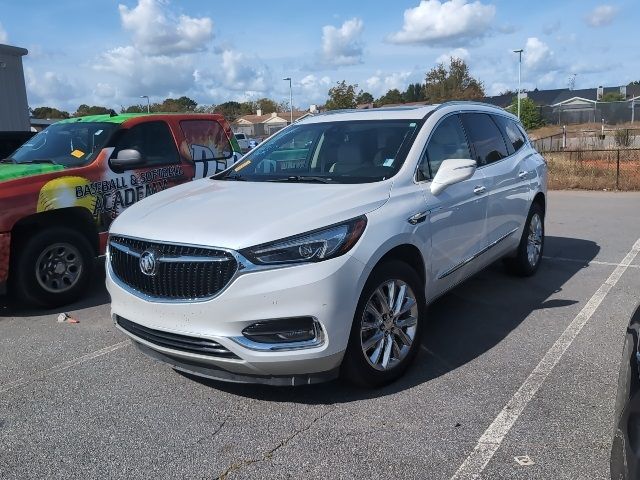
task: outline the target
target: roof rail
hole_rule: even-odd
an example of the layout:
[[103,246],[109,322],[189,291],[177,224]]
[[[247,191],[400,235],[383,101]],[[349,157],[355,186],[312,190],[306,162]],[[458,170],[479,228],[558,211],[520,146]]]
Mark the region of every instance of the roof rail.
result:
[[491,107],[496,109],[500,109],[504,110],[502,108],[492,104],[485,102],[469,100],[470,101],[460,100],[454,100],[452,101],[447,101],[442,103],[438,105],[436,109],[444,108],[448,106],[463,105],[475,105]]

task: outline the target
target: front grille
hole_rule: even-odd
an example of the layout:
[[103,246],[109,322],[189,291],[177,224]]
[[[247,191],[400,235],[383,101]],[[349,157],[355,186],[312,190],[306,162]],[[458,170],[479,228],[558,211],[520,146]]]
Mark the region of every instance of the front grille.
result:
[[[237,261],[231,253],[219,249],[160,243],[119,236],[111,236],[109,240],[109,254],[112,271],[118,279],[131,288],[148,296],[160,299],[175,300],[184,300],[208,298],[217,294],[230,282],[238,268]],[[153,252],[156,262],[155,274],[151,275],[144,274],[140,265],[141,254],[147,251]]]
[[237,359],[239,357],[220,344],[212,340],[203,338],[171,333],[148,328],[128,320],[120,316],[116,316],[116,323],[128,332],[137,337],[158,346],[180,351],[220,357]]

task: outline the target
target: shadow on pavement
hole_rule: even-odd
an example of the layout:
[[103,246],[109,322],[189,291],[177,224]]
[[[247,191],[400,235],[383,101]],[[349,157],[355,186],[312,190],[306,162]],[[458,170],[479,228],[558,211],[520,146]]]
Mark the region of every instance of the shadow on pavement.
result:
[[555,262],[551,259],[544,259],[536,275],[528,278],[513,277],[506,273],[501,262],[497,262],[435,302],[430,307],[428,313],[429,322],[424,332],[421,351],[414,363],[401,379],[383,388],[372,390],[356,388],[339,381],[318,385],[294,387],[276,387],[219,382],[183,374],[200,383],[236,395],[269,401],[314,404],[333,404],[383,396],[410,388],[438,377],[466,364],[489,350],[499,343],[535,310],[557,308],[575,304],[578,300],[549,297],[562,291],[562,286],[588,264],[598,254],[600,247],[593,241],[578,239],[546,236],[545,256],[576,258],[585,262]]
[[84,298],[72,304],[52,309],[46,309],[36,306],[21,304],[9,295],[4,296],[0,296],[0,317],[27,317],[48,315],[79,310],[93,307],[109,303],[110,299],[105,287],[105,266],[103,258],[96,260],[94,274],[91,283]]

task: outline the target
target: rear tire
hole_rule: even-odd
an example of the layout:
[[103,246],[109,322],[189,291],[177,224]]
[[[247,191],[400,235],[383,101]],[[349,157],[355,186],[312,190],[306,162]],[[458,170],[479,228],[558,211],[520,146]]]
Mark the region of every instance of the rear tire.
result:
[[379,265],[374,269],[366,283],[359,300],[353,322],[348,345],[342,365],[341,375],[350,382],[363,387],[378,387],[394,381],[406,371],[417,353],[421,340],[421,334],[426,315],[426,304],[423,284],[415,271],[406,263],[399,261],[389,261]]
[[36,233],[28,238],[18,252],[12,265],[11,279],[13,292],[23,301],[45,307],[55,307],[71,303],[79,298],[86,290],[92,277],[95,254],[88,240],[76,231],[62,227],[54,227]]
[[514,258],[505,259],[505,264],[509,272],[515,275],[526,277],[534,275],[539,267],[542,259],[544,248],[544,213],[542,207],[537,203],[533,203],[530,209],[516,254]]

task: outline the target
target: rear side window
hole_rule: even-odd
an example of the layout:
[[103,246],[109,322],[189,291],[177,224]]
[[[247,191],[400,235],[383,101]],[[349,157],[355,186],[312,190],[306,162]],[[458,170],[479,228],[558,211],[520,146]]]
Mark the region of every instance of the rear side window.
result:
[[139,151],[146,165],[162,165],[179,163],[179,155],[171,132],[167,124],[161,121],[155,121],[153,122],[147,122],[136,125],[128,129],[124,130],[115,147],[114,156],[116,156],[120,150],[129,149],[134,149]]
[[467,113],[462,115],[463,123],[468,137],[474,151],[474,158],[477,162],[478,166],[483,166],[500,160],[508,156],[508,151],[502,134],[492,119],[490,115],[481,113]]
[[236,133],[235,135],[238,140],[243,140],[245,139],[245,135],[242,133]]
[[513,147],[514,151],[518,151],[525,143],[525,139],[524,135],[519,127],[516,122],[508,118],[501,116],[497,115],[493,117],[503,129],[507,139]]
[[458,115],[451,115],[443,120],[435,129],[430,139],[424,156],[420,165],[420,170],[423,178],[434,178],[443,161],[449,159],[470,159],[471,157],[468,144]]
[[180,125],[191,153],[191,156],[194,161],[216,160],[229,159],[233,154],[233,150],[228,137],[222,126],[217,121],[211,120],[182,120]]

